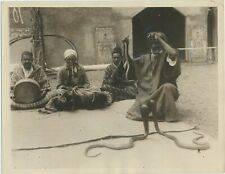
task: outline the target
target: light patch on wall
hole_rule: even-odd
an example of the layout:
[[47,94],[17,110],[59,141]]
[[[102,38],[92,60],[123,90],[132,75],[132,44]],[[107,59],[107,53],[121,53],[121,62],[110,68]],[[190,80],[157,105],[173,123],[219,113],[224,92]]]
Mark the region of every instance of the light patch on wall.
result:
[[91,54],[92,53],[92,49],[94,45],[93,44],[93,39],[94,41],[93,36],[93,32],[86,30],[84,37],[84,43],[86,47],[85,46],[85,50],[86,54]]
[[115,44],[114,33],[113,28],[109,27],[99,27],[101,28],[96,28],[96,40],[97,62],[101,64],[107,63],[111,62],[111,53],[114,46],[115,48]]
[[188,17],[187,16],[186,21],[189,26],[195,26],[199,24],[199,21],[194,18]]
[[21,40],[17,42],[16,42],[12,45],[10,45],[10,63],[20,63],[21,57],[22,52],[25,51],[31,51],[32,47],[32,43],[31,43],[30,39],[23,39],[25,40]]
[[178,7],[174,8],[176,9],[185,16],[190,16],[201,15],[204,10],[207,10],[207,7]]

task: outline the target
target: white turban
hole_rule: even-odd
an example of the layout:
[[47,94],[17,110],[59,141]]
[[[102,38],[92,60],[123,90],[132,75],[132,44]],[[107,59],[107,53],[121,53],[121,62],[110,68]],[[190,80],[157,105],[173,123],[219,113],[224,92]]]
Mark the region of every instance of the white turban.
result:
[[77,58],[77,56],[78,56],[76,51],[72,49],[67,49],[64,53],[64,57],[65,59],[70,56],[73,55]]

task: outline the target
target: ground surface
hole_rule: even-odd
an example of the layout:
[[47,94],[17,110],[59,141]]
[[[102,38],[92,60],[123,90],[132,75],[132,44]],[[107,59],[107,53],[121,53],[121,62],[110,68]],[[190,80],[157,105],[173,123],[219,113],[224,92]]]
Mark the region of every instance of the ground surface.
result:
[[[221,170],[220,158],[221,156],[217,140],[214,139],[206,134],[203,141],[210,143],[210,149],[205,151],[189,150],[177,147],[174,142],[164,137],[157,134],[149,135],[147,139],[142,141],[136,142],[133,148],[119,151],[101,148],[90,151],[89,155],[94,155],[100,152],[102,154],[95,158],[87,158],[84,154],[85,149],[91,144],[101,143],[105,142],[109,144],[119,145],[128,143],[128,138],[117,139],[105,141],[100,141],[92,143],[68,146],[61,148],[55,148],[27,151],[17,151],[18,148],[33,148],[59,145],[87,140],[110,135],[131,135],[143,133],[143,126],[142,122],[133,121],[125,118],[125,114],[127,110],[134,100],[118,102],[102,110],[89,111],[85,110],[80,110],[73,112],[59,112],[48,115],[38,114],[36,110],[28,111],[23,111],[15,113],[12,121],[13,137],[13,145],[12,149],[13,165],[13,169],[73,169],[77,172],[82,170],[82,173],[89,171],[99,173],[98,169],[105,173],[113,172],[122,174],[126,171],[145,171],[151,172],[156,171],[175,171],[179,172],[183,171],[190,172],[211,172],[209,171],[217,172]],[[182,122],[170,123],[163,123],[158,124],[162,130],[182,130],[191,128],[191,126]],[[181,142],[191,145],[193,138],[198,137],[191,131],[179,133],[173,133]],[[150,123],[150,132],[155,131],[153,123]]]
[[[158,135],[152,135],[145,141],[137,142],[134,148],[122,151],[115,151],[104,149],[97,149],[90,153],[102,152],[102,155],[95,159],[89,159],[84,157],[84,151],[88,144],[63,148],[29,151],[12,151],[13,165],[14,169],[21,168],[76,168],[77,171],[82,170],[94,171],[103,170],[104,173],[110,172],[126,171],[136,169],[150,171],[215,171],[219,171],[220,167],[218,161],[219,151],[217,141],[218,122],[217,99],[217,64],[182,64],[182,75],[178,80],[178,84],[180,92],[180,97],[177,103],[180,117],[180,122],[176,123],[160,123],[160,127],[164,130],[180,130],[188,128],[194,125],[198,125],[200,129],[205,135],[205,141],[210,142],[210,150],[198,152],[181,149],[175,146],[172,141]],[[142,123],[129,120],[125,118],[125,114],[128,108],[132,105],[133,100],[115,103],[109,107],[102,110],[89,111],[83,110],[72,112],[60,112],[48,115],[37,114],[37,110],[25,111],[12,111],[13,148],[48,146],[74,142],[102,136],[122,134],[124,135],[142,133],[143,129]],[[99,86],[104,72],[88,72],[88,76],[94,86]],[[175,135],[184,142],[190,143],[195,136],[192,131],[185,133],[176,133]],[[154,131],[153,124],[150,123],[150,131]],[[122,140],[116,140],[116,144],[123,142]],[[54,85],[55,81],[50,81]]]
[[205,132],[213,137],[217,137],[218,129],[218,87],[217,82],[218,84],[217,65],[215,64],[204,64],[206,65],[198,64],[183,64],[182,69],[182,74],[178,81],[178,84],[180,93],[180,97],[177,103],[181,120],[192,125],[197,125]]

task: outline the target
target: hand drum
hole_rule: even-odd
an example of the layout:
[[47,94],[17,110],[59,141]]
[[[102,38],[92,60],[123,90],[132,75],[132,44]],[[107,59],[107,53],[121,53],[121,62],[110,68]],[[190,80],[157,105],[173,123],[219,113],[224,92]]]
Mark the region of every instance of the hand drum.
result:
[[35,102],[39,100],[40,98],[40,87],[38,83],[35,80],[31,79],[21,79],[23,80],[19,80],[16,84],[14,90],[15,102],[17,103],[21,103],[26,104]]

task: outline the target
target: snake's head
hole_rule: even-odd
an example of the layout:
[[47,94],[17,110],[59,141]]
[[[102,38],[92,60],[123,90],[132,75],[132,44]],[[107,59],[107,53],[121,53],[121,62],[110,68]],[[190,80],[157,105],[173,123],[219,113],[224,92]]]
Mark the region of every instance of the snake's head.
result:
[[125,43],[129,44],[129,35],[123,39],[122,42]]
[[199,126],[194,126],[193,129],[196,130],[200,130]]

